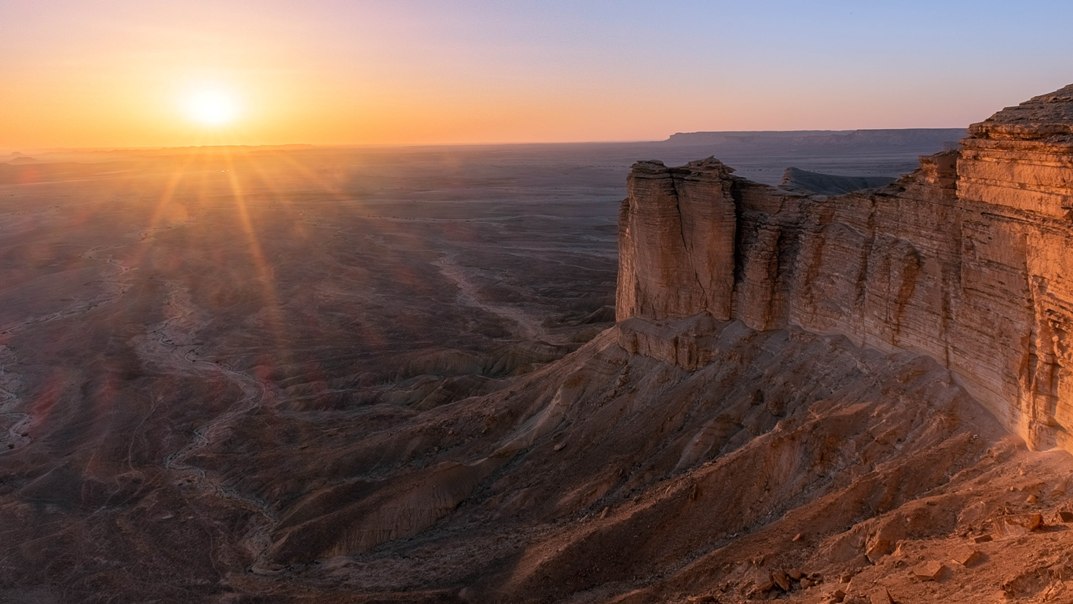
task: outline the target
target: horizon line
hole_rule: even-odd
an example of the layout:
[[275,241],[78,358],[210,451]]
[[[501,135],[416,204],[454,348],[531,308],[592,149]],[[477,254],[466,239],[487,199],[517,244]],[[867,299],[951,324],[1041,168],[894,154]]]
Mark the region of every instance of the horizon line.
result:
[[212,149],[328,148],[343,149],[379,149],[516,146],[609,144],[671,143],[673,137],[681,135],[704,134],[751,134],[863,132],[923,130],[968,130],[968,126],[946,127],[855,128],[837,129],[741,130],[703,130],[674,132],[662,139],[626,139],[538,141],[460,142],[455,143],[437,142],[411,143],[308,143],[302,142],[266,143],[200,144],[108,146],[66,147],[14,147],[0,148],[0,152],[7,156],[30,156],[35,153],[96,153]]

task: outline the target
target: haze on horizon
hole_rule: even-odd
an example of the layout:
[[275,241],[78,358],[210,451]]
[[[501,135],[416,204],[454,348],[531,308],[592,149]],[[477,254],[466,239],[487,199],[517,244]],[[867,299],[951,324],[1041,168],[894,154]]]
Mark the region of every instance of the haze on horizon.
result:
[[113,0],[105,2],[8,0],[0,5],[0,152],[67,147],[178,146],[200,144],[438,144],[652,140],[687,131],[961,127],[1005,106],[1069,83],[1068,57],[1073,55],[1073,40],[1066,32],[1073,6],[1062,2],[1026,2],[1016,8],[989,2],[901,2],[893,5],[851,2],[581,2],[404,1],[390,3],[336,0],[243,2],[236,0],[174,3]]

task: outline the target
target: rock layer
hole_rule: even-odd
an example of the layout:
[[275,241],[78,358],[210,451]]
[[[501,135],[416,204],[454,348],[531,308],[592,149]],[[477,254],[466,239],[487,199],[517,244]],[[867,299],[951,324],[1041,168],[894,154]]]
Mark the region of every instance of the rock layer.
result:
[[961,384],[1005,424],[1035,448],[1073,447],[1073,258],[1066,253],[1073,243],[1073,85],[1002,111],[973,127],[958,149],[923,158],[919,170],[878,191],[825,198],[790,193],[732,176],[732,170],[713,158],[671,169],[655,161],[635,164],[621,213],[617,318],[673,319],[706,312],[719,320],[737,319],[758,330],[795,326],[816,333],[845,335],[861,345],[888,351],[903,350],[928,355],[951,370]]

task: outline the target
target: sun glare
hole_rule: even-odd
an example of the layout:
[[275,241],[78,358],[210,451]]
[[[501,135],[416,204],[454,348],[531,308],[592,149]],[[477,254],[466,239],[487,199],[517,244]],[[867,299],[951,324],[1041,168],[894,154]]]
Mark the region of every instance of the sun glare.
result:
[[235,95],[226,89],[218,88],[205,88],[190,93],[185,102],[184,107],[187,117],[193,122],[201,126],[216,128],[229,125],[238,117],[239,109],[239,104]]

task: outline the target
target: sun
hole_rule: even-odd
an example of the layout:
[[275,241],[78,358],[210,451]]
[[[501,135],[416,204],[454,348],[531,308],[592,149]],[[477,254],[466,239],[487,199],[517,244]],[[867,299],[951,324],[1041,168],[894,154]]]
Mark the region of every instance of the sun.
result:
[[217,128],[228,126],[236,120],[240,112],[240,106],[236,95],[230,90],[220,87],[195,89],[188,94],[183,104],[184,111],[188,119],[202,127]]

